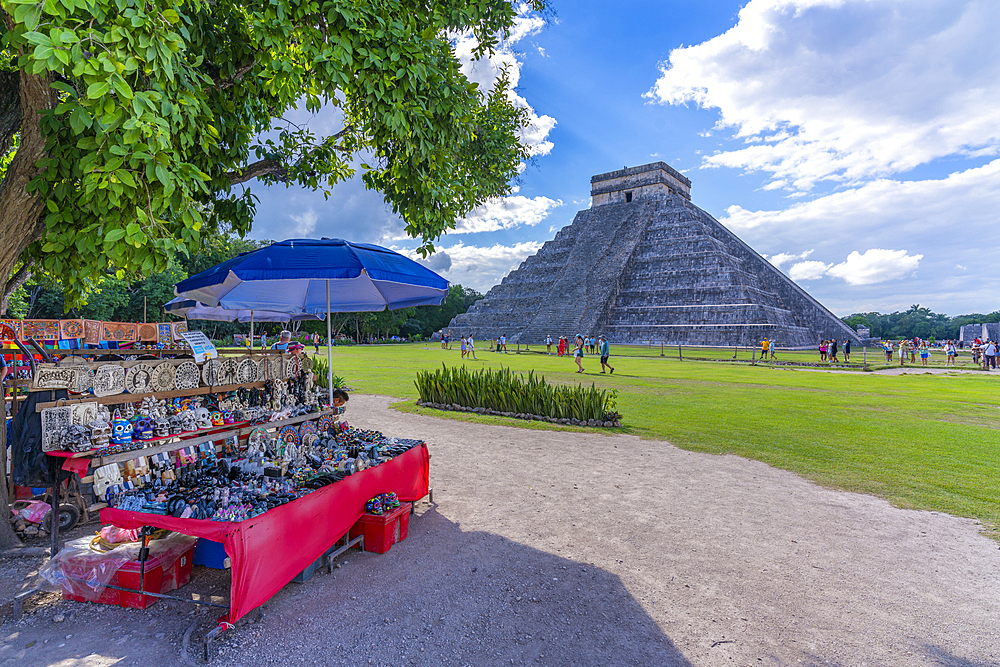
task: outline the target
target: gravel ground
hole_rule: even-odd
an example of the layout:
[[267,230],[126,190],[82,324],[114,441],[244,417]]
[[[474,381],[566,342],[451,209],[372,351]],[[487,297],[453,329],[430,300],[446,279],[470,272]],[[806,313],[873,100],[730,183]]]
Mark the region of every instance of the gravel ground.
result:
[[[979,534],[976,522],[937,513],[899,510],[876,498],[826,489],[752,460],[684,452],[665,443],[623,436],[489,426],[394,412],[387,397],[354,395],[349,416],[355,425],[430,442],[435,503],[421,502],[410,522],[409,538],[384,555],[354,553],[340,559],[332,575],[318,574],[304,585],[290,584],[265,605],[263,620],[243,622],[220,638],[213,664],[230,667],[282,664],[405,665],[871,665],[983,667],[1000,665],[1000,578],[998,545]],[[39,601],[20,622],[0,626],[0,661],[21,665],[191,665],[217,613],[162,601],[145,612],[66,602],[52,596]],[[181,594],[228,594],[227,575],[197,567],[194,581]]]

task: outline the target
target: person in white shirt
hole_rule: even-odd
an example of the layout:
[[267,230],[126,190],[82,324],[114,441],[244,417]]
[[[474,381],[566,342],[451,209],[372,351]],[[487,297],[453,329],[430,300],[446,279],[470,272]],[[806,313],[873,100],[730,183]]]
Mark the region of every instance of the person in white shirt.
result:
[[550,335],[546,337],[547,354],[551,354],[551,351],[552,339]]
[[475,352],[474,340],[472,335],[470,334],[467,339],[468,357],[474,360],[476,359]]

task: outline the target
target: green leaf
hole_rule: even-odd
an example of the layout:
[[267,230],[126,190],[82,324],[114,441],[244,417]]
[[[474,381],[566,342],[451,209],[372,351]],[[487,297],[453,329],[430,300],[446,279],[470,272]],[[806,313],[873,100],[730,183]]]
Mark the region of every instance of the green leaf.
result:
[[87,97],[90,99],[98,99],[104,97],[108,92],[110,88],[108,81],[99,81],[88,86],[87,93]]
[[115,229],[108,232],[105,236],[105,243],[113,243],[118,241],[122,239],[126,234],[125,230],[121,229]]

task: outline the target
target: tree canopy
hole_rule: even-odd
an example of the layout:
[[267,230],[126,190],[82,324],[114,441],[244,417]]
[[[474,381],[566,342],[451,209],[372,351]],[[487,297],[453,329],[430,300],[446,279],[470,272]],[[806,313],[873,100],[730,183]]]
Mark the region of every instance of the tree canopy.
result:
[[[351,175],[358,160],[365,186],[380,191],[426,254],[439,236],[476,205],[506,192],[527,152],[519,138],[528,116],[511,99],[504,77],[490,90],[482,90],[463,75],[451,42],[456,35],[472,33],[478,41],[477,57],[491,52],[511,29],[519,3],[508,0],[273,0],[257,2],[186,0],[0,0],[3,31],[0,59],[0,179],[0,285],[6,298],[33,270],[59,277],[67,288],[67,306],[76,305],[96,281],[111,272],[131,277],[165,271],[173,256],[197,250],[204,227],[224,226],[245,235],[254,215],[254,196],[240,185],[250,180],[327,190]],[[281,119],[294,108],[321,109],[324,105],[338,109],[343,124],[325,137]],[[528,5],[540,11],[545,3],[535,0]]]
[[862,326],[870,328],[872,337],[887,339],[910,339],[917,337],[927,340],[958,340],[960,327],[967,324],[975,324],[993,322],[1000,322],[1000,310],[989,314],[980,314],[976,313],[952,317],[934,312],[929,308],[914,304],[908,310],[884,314],[875,312],[856,313],[842,319],[853,328]]

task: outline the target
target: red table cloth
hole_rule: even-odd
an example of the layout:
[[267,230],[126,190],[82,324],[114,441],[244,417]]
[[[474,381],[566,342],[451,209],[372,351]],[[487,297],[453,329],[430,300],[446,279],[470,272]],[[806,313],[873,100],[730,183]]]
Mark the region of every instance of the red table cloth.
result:
[[427,495],[429,487],[429,455],[426,445],[422,443],[392,460],[348,477],[242,523],[189,519],[106,508],[100,512],[102,524],[112,524],[124,528],[135,528],[148,525],[223,543],[231,562],[231,595],[229,613],[219,621],[233,623],[266,601],[340,539],[364,515],[366,502],[377,495],[394,491],[401,501],[416,501]]

